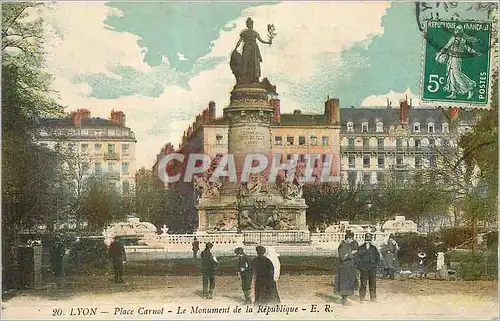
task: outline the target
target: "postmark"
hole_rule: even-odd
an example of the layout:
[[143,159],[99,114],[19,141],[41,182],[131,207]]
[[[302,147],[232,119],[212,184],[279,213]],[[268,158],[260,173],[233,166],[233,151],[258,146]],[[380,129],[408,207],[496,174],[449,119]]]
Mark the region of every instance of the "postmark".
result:
[[455,105],[460,104],[480,106],[487,106],[490,98],[491,66],[491,23],[487,22],[462,21],[454,20],[443,21],[435,19],[426,21],[424,31],[425,37],[423,53],[423,60],[421,86],[421,97],[423,102],[428,104]]

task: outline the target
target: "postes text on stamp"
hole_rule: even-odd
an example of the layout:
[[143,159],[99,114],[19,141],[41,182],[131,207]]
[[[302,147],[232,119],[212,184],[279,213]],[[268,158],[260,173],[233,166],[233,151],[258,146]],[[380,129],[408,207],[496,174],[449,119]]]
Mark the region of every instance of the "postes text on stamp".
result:
[[490,95],[490,84],[491,80],[490,59],[491,23],[484,22],[427,20],[423,59],[421,98],[424,103],[445,106],[457,105],[468,106],[488,106]]

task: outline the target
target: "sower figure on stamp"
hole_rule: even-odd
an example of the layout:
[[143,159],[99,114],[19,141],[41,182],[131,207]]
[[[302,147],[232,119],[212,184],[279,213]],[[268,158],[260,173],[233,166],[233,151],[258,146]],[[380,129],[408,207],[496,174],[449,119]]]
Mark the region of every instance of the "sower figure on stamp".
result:
[[197,254],[199,250],[199,242],[195,236],[193,243],[192,244],[193,258],[197,258]]
[[272,283],[274,282],[274,269],[273,264],[269,258],[265,257],[266,248],[260,246],[256,246],[257,257],[253,259],[252,264],[252,269],[255,287],[255,304],[266,304],[270,302],[271,292]]
[[353,295],[355,290],[356,282],[356,276],[357,272],[354,257],[357,251],[352,246],[354,235],[351,231],[348,231],[345,236],[345,240],[341,242],[338,248],[339,262],[335,277],[335,291],[342,296],[342,304],[347,306],[347,297]]
[[215,271],[218,265],[217,259],[212,255],[211,250],[213,246],[212,242],[207,242],[205,249],[201,254],[201,270],[202,274],[203,296],[204,299],[213,299],[213,292],[215,288]]
[[114,273],[114,277],[115,283],[123,283],[123,265],[126,260],[126,255],[124,247],[115,236],[113,240],[110,245],[108,255],[112,261]]
[[251,266],[251,262],[241,247],[235,248],[235,254],[239,256],[238,265],[238,273],[241,280],[242,289],[244,294],[245,302],[247,304],[252,304],[251,295],[252,271]]
[[376,279],[377,269],[380,263],[380,255],[377,248],[372,244],[372,234],[368,233],[365,236],[365,243],[360,246],[357,253],[358,259],[358,268],[360,271],[360,284],[359,295],[360,301],[364,301],[366,294],[367,282],[369,285],[370,297],[371,301],[376,301]]

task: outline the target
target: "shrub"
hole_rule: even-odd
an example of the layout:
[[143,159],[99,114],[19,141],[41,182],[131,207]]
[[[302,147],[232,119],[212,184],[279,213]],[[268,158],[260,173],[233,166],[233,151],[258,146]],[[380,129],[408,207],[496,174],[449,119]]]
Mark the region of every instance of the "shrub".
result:
[[455,227],[451,228],[446,228],[441,230],[439,234],[444,246],[447,248],[453,248],[457,246],[462,244],[468,240],[472,239],[473,233],[471,228],[463,227]]
[[417,262],[418,260],[417,254],[421,251],[425,252],[427,256],[427,261],[429,265],[434,263],[435,254],[437,253],[437,249],[435,245],[434,238],[430,236],[424,236],[417,233],[395,233],[395,239],[398,243],[400,250],[398,254],[398,258],[401,263],[410,265],[410,266]]
[[462,259],[459,263],[457,271],[459,277],[467,281],[488,279],[487,280],[497,279],[498,273],[498,256],[496,251],[486,251],[488,252],[476,253],[471,253],[467,256]]
[[498,249],[498,231],[494,231],[487,233],[485,236],[485,242],[488,249],[494,250]]
[[97,268],[97,269],[106,267],[107,261],[108,261],[107,254],[107,247],[102,239],[81,238],[79,241],[74,243],[70,250],[69,262],[72,267],[78,269],[93,268]]

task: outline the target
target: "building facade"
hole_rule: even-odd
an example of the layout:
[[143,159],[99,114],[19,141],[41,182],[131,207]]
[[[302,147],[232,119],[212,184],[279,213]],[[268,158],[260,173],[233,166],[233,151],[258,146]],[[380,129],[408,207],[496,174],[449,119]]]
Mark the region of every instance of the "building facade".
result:
[[71,158],[83,177],[87,177],[91,175],[102,175],[114,183],[123,192],[127,193],[135,184],[136,161],[135,150],[136,141],[134,132],[125,125],[125,114],[120,111],[112,111],[109,119],[91,117],[89,110],[80,109],[64,118],[47,118],[42,120],[35,135],[37,140],[40,145],[59,151]]
[[399,108],[389,106],[377,108],[341,108],[341,151],[342,181],[344,185],[352,187],[358,184],[365,185],[375,185],[384,181],[389,171],[397,181],[404,181],[410,173],[423,167],[436,166],[440,154],[457,147],[458,139],[460,135],[469,130],[477,120],[478,113],[470,110],[465,111],[457,108],[444,109],[438,108],[421,108],[411,106],[411,102],[405,100],[400,102]]

